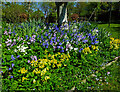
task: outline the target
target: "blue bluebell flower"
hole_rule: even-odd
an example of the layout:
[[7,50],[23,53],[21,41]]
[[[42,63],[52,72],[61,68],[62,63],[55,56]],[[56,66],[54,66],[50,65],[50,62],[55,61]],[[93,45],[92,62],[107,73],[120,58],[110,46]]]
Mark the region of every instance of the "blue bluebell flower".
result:
[[11,55],[11,59],[14,60],[16,59],[12,56],[14,55]]
[[12,33],[14,33],[15,35],[15,33],[14,29]]
[[88,46],[91,47],[91,46],[92,45]]
[[64,49],[62,46],[59,48]]
[[60,47],[61,46],[57,46],[58,50]]
[[21,56],[19,55],[16,57],[19,58]]
[[48,45],[45,47],[48,48]]
[[94,45],[94,42],[92,42],[90,43]]
[[64,52],[64,50],[59,51],[62,52]]
[[89,33],[88,36],[91,36],[91,33]]
[[39,35],[36,37],[39,38]]
[[41,44],[45,47],[45,43]]
[[29,37],[29,40],[31,40],[31,37]]
[[55,25],[55,30],[59,30],[60,29],[56,26]]
[[80,52],[84,49],[82,48],[78,51]]
[[48,31],[51,32],[51,30]]
[[95,40],[95,44],[99,43],[100,42]]
[[41,34],[41,38],[43,41],[43,36]]
[[12,68],[9,68],[9,70],[12,70]]
[[46,31],[45,36],[48,36],[47,32]]
[[85,36],[83,37],[81,38],[84,39],[87,37]]
[[13,62],[12,64],[12,68],[14,66]]
[[9,77],[12,78],[13,78],[13,76]]
[[58,42],[61,40],[57,39],[57,43]]
[[83,40],[84,41],[81,41],[85,43],[89,41],[87,40]]
[[60,45],[62,45],[61,41],[59,44]]

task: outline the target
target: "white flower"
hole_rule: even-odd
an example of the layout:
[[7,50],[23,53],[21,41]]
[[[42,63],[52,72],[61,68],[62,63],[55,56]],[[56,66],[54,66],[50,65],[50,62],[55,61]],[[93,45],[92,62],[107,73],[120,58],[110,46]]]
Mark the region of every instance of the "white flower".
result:
[[46,26],[44,26],[44,29],[46,29]]
[[68,51],[67,47],[66,50],[67,51]]
[[77,26],[74,27],[77,29]]
[[20,48],[20,44],[19,46],[16,47],[19,48]]
[[70,49],[70,51],[74,48],[71,46]]
[[17,52],[16,48],[14,51],[15,52]]
[[78,50],[78,48],[74,48],[74,50]]
[[33,83],[37,82],[35,81],[37,80],[33,79]]
[[67,35],[65,35],[64,38],[67,38]]

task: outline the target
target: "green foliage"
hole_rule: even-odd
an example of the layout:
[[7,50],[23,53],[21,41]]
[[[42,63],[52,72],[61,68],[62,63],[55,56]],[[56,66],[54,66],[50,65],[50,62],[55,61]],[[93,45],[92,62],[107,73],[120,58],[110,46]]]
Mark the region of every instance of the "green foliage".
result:
[[15,4],[11,4],[10,7],[7,7],[3,8],[2,13],[3,11],[3,19],[2,17],[3,21],[10,22],[14,23],[19,22],[19,18],[20,20],[19,16],[20,14],[25,13],[26,13],[25,8],[24,9],[23,5]]
[[[90,41],[87,43],[83,43],[81,39],[81,41],[79,41],[78,46],[75,42],[77,38],[72,40],[74,41],[72,42],[69,41],[72,46],[75,47],[70,51],[71,50],[67,50],[70,52],[65,51],[65,52],[60,54],[59,49],[55,51],[52,45],[51,44],[49,48],[45,48],[43,45],[42,47],[44,40],[42,40],[41,34],[48,41],[54,36],[52,35],[48,40],[48,37],[52,34],[57,33],[55,37],[60,37],[58,40],[63,41],[63,47],[65,50],[66,46],[66,42],[62,40],[65,38],[59,36],[61,36],[60,32],[55,31],[56,25],[49,25],[50,29],[47,29],[43,22],[39,21],[31,20],[30,22],[22,23],[14,25],[12,24],[3,23],[2,34],[2,48],[4,48],[2,52],[2,65],[3,70],[2,77],[2,85],[3,83],[2,89],[4,90],[8,89],[29,90],[37,89],[42,90],[53,90],[57,91],[59,90],[63,91],[66,90],[70,90],[74,85],[79,90],[89,89],[86,87],[90,86],[89,87],[93,85],[97,87],[95,83],[101,83],[101,80],[100,82],[92,81],[88,78],[87,77],[92,74],[96,71],[100,70],[100,68],[110,61],[114,59],[118,54],[120,49],[117,50],[113,48],[114,49],[109,50],[110,46],[110,37],[108,37],[108,33],[103,29],[96,28],[96,25],[91,24],[87,22],[79,23],[72,23],[70,26],[69,33],[67,29],[61,29],[61,33],[66,33],[67,35],[66,39],[70,40],[68,39],[74,38],[81,35],[82,33],[82,40],[86,35],[86,39]],[[41,71],[45,68],[38,68],[43,65],[36,64],[35,66],[32,66],[32,63],[36,61],[33,60],[33,56],[36,56],[37,58],[36,62],[40,62],[44,63],[46,62],[48,63],[43,66],[47,69],[45,75],[41,76]],[[94,44],[95,47],[88,47],[90,46],[92,41],[91,39],[90,37],[95,37],[93,41],[97,38],[99,42]],[[12,46],[7,46],[7,43],[8,39],[14,41],[15,38],[16,40],[16,44]],[[22,51],[18,50],[22,47],[17,47],[23,44],[24,49],[25,47],[29,47]],[[59,66],[53,63],[49,63],[51,59],[52,60],[54,60],[50,62],[53,62],[57,60],[57,64],[61,62],[62,60],[62,62]],[[32,71],[37,68],[41,70],[38,74]],[[87,82],[82,84],[78,84],[84,79],[87,78]],[[98,72],[97,76],[102,76],[103,74]],[[72,32],[74,28],[76,28],[76,32]],[[48,36],[45,36],[46,32],[48,32]],[[75,37],[73,33],[78,33]],[[107,70],[106,70],[102,73],[106,74]],[[92,33],[91,34],[88,38],[88,33]],[[74,50],[74,48],[78,48],[77,47],[79,48],[78,50]],[[80,48],[84,48],[82,49],[84,50],[79,51]],[[33,37],[33,35],[35,39],[35,43]],[[55,55],[59,52],[59,55]],[[14,63],[14,66],[12,66],[12,63]],[[25,70],[21,70],[23,68],[25,68]],[[18,70],[20,70],[24,73],[22,73]],[[45,80],[45,77],[49,79]],[[10,35],[10,30],[12,31]],[[9,31],[9,35],[7,34]],[[32,40],[30,38],[31,36]],[[17,51],[14,50],[17,49]],[[19,57],[17,56],[20,55]],[[11,60],[14,59],[16,60]]]

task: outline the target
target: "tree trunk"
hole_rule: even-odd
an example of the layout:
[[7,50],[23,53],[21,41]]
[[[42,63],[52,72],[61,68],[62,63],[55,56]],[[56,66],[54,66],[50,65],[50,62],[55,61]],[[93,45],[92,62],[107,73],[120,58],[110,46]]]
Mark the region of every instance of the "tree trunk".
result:
[[60,27],[60,26],[68,23],[67,18],[67,2],[57,2],[55,3],[57,7],[57,19],[58,27]]

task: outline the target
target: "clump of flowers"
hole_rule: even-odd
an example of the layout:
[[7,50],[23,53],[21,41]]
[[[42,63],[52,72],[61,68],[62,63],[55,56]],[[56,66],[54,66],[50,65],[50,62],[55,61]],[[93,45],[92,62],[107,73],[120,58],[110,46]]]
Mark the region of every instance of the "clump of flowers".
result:
[[[20,45],[16,47],[18,48],[13,51],[15,52],[19,51],[20,52],[24,52],[25,54],[24,55],[28,53],[24,50],[28,48],[28,47],[23,46],[25,45]],[[17,49],[18,49],[18,50],[17,51]]]
[[25,70],[25,66],[24,68],[22,68],[17,72],[21,72],[21,74],[26,73],[29,71]]
[[83,53],[85,54],[92,53],[89,47],[87,47],[83,49]]
[[110,40],[111,38],[110,45],[110,49],[115,48],[113,49],[118,49],[120,44],[120,40],[119,39],[115,39],[111,37]]
[[[44,76],[51,68],[55,68],[55,67],[59,68],[63,66],[62,65],[66,66],[68,65],[62,63],[66,60],[67,61],[68,61],[70,57],[69,52],[67,55],[63,53],[61,53],[59,52],[53,55],[49,54],[51,53],[47,54],[49,52],[45,50],[45,53],[48,55],[45,55],[45,59],[39,59],[35,61],[36,60],[32,60],[32,61],[28,63],[31,63],[32,68],[33,67],[35,67],[33,71],[33,73],[37,74],[41,74],[39,75]],[[25,69],[24,68],[20,70],[23,71],[20,73],[26,73]],[[45,80],[46,80],[51,78],[49,76],[45,76]]]

